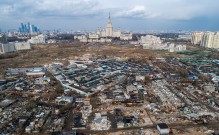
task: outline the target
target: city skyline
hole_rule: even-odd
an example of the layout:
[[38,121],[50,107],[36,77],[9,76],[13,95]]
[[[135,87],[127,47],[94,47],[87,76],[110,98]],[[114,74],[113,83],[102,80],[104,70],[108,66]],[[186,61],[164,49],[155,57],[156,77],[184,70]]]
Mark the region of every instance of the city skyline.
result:
[[27,24],[21,23],[18,31],[21,33],[29,33],[30,34],[35,33],[40,31],[38,27],[33,25],[32,23],[31,25],[29,21]]
[[161,1],[155,0],[144,0],[128,1],[123,0],[117,1],[113,0],[109,1],[103,0],[102,1],[98,0],[63,0],[61,4],[58,0],[43,0],[45,1],[37,0],[36,1],[30,0],[23,0],[19,1],[11,0],[0,2],[0,12],[1,18],[0,25],[0,29],[4,30],[13,29],[17,29],[21,22],[30,22],[37,25],[43,30],[61,29],[64,30],[85,30],[89,31],[96,30],[97,27],[105,27],[107,17],[109,12],[111,13],[111,17],[113,21],[113,26],[116,28],[120,27],[127,31],[136,31],[159,30],[188,30],[197,31],[202,30],[217,31],[219,28],[218,24],[219,22],[219,15],[217,15],[219,10],[217,6],[219,2],[215,1],[196,0],[192,1],[184,0],[165,0]]

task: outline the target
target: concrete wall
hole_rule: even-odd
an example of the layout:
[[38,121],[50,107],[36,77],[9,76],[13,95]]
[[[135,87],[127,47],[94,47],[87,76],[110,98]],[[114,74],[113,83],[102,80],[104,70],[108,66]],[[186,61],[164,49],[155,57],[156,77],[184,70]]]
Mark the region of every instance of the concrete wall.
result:
[[3,50],[3,44],[0,43],[0,53],[4,53]]
[[11,43],[3,44],[0,43],[0,53],[4,53],[13,52],[20,50],[22,50],[31,49],[30,44],[31,43],[23,42],[15,42],[17,43],[12,42]]
[[16,42],[15,45],[15,49],[18,50],[26,50],[31,49],[30,43],[26,42]]
[[13,43],[9,43],[7,44],[1,44],[1,50],[0,48],[1,53],[13,52],[16,51],[15,47]]

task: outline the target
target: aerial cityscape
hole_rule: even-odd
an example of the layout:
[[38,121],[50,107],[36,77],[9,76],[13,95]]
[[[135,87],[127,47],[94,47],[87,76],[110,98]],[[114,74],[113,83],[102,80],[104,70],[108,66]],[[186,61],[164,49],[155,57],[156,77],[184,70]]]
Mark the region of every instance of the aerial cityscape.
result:
[[0,135],[135,135],[219,135],[219,27],[218,2],[201,0],[197,1],[181,0],[138,0],[134,1],[128,0],[112,1],[90,0],[37,0],[24,0],[18,1],[12,0],[7,2],[0,1],[0,13],[1,17],[0,26]]

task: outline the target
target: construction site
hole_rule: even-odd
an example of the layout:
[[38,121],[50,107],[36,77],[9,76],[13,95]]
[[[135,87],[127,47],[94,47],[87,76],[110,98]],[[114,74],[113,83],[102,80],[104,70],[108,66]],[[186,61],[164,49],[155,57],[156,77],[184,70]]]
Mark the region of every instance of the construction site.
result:
[[[219,105],[218,104],[218,60],[215,56],[215,52],[210,52],[196,46],[191,46],[187,47],[189,52],[200,51],[194,55],[178,53],[172,53],[160,50],[145,50],[138,46],[108,44],[84,43],[64,43],[66,44],[42,45],[33,45],[30,50],[20,51],[1,55],[1,78],[0,82],[1,98],[1,125],[3,133],[23,133],[28,134],[37,133],[50,134],[54,133],[67,134],[71,133],[92,134],[117,134],[119,135],[146,134],[210,134],[218,132]],[[194,66],[194,62],[201,65],[199,66]],[[202,56],[210,58],[208,59],[202,58]],[[207,68],[211,65],[212,69]],[[20,110],[24,113],[20,114]]]

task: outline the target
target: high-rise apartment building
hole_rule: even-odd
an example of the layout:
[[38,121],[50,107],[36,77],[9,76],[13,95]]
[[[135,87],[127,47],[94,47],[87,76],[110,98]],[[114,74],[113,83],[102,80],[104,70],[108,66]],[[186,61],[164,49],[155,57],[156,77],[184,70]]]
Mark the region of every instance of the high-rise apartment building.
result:
[[198,44],[202,47],[217,49],[219,48],[219,32],[196,32],[192,34],[192,41],[191,39],[192,44]]
[[208,32],[204,33],[204,34],[202,38],[200,46],[208,48],[212,48],[217,49],[219,48],[219,32]]
[[204,32],[196,32],[192,34],[192,36],[191,40],[192,44],[200,44],[202,39],[202,37],[204,34]]

